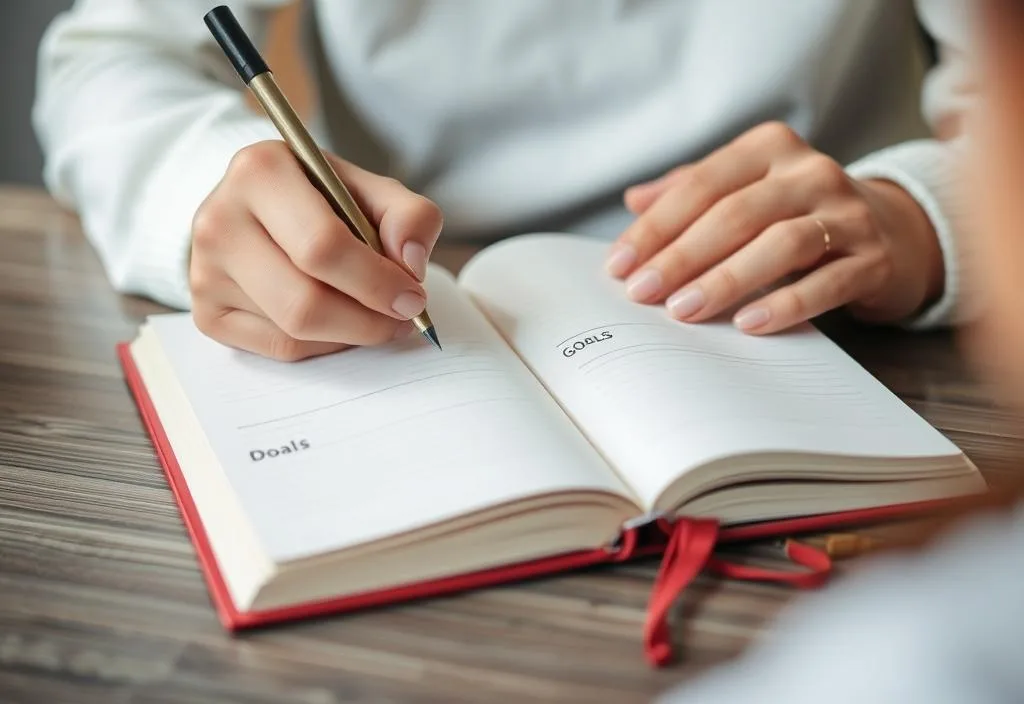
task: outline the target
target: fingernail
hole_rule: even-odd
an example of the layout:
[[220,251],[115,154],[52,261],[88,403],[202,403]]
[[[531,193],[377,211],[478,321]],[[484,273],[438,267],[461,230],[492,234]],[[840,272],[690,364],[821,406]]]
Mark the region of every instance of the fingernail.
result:
[[760,307],[742,311],[737,314],[734,320],[734,324],[742,330],[746,331],[755,329],[762,326],[768,322],[770,318],[770,311],[765,308]]
[[704,293],[700,288],[695,286],[681,290],[669,298],[666,304],[672,316],[680,319],[688,317],[692,315],[704,307],[706,301]]
[[617,245],[610,254],[606,264],[607,271],[613,276],[618,277],[624,276],[634,264],[637,258],[635,248],[630,245]]
[[419,281],[423,281],[425,276],[427,263],[427,253],[425,248],[421,243],[410,241],[404,244],[402,251],[402,256],[405,263],[410,269]]
[[632,300],[637,301],[644,301],[654,296],[660,291],[662,284],[662,278],[660,272],[655,269],[646,269],[639,272],[630,278],[627,284],[627,293]]
[[392,308],[396,314],[405,319],[410,319],[421,313],[425,307],[425,301],[424,297],[412,292],[405,292],[400,295],[394,300]]
[[406,338],[413,330],[413,323],[406,321],[398,325],[392,339],[395,341]]

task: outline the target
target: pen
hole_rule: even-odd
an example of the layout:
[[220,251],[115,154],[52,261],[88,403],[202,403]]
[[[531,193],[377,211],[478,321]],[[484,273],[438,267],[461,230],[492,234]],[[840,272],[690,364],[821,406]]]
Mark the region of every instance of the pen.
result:
[[[271,71],[228,7],[222,5],[210,10],[204,17],[205,23],[243,81],[256,97],[290,148],[305,168],[307,175],[327,200],[337,215],[352,229],[353,233],[379,254],[385,255],[379,235],[355,202],[348,190],[329,163],[278,86]],[[426,310],[412,319],[413,323],[434,346],[441,348],[434,326]]]
[[850,533],[828,534],[818,538],[807,539],[809,543],[824,550],[832,559],[844,559],[860,556],[881,549],[885,544],[882,540],[870,536]]
[[823,551],[830,559],[837,560],[850,559],[874,552],[886,547],[886,543],[879,538],[853,533],[834,533],[795,539],[785,539],[777,541],[776,546],[785,552],[788,542],[799,542]]

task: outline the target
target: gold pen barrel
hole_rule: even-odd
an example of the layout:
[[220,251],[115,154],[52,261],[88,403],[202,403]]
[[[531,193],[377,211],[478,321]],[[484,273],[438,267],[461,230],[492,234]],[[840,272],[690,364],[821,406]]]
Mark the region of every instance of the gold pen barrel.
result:
[[335,211],[350,227],[355,235],[371,246],[378,254],[384,254],[383,247],[376,230],[357,206],[351,195],[318,146],[304,127],[299,117],[277,84],[271,72],[267,71],[253,78],[249,85],[267,114],[308,173],[312,182],[324,196]]

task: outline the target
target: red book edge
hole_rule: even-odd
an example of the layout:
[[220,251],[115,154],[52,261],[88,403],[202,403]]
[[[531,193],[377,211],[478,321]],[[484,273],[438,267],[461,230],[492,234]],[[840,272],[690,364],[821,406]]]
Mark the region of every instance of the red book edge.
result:
[[[638,529],[631,529],[632,535],[622,536],[629,549],[600,548],[575,552],[438,579],[402,585],[374,591],[260,611],[239,611],[234,604],[221,573],[188,487],[164,430],[132,357],[128,343],[121,342],[115,347],[127,382],[175,499],[188,534],[192,542],[215,609],[223,626],[231,631],[330,614],[337,614],[499,585],[586,567],[661,554],[666,547],[663,533],[637,546]],[[874,508],[824,514],[724,528],[717,532],[718,544],[775,537],[789,537],[796,534],[861,524],[898,517],[907,517],[932,511],[950,502],[938,500],[892,505]]]

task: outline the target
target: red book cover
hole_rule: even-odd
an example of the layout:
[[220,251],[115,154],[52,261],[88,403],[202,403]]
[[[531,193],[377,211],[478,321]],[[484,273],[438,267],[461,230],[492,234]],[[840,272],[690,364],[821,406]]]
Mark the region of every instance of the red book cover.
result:
[[662,564],[652,592],[645,635],[645,650],[652,663],[660,666],[669,656],[664,618],[672,602],[698,572],[707,569],[730,578],[780,581],[800,587],[815,587],[826,579],[832,567],[827,555],[807,546],[797,545],[787,553],[793,562],[807,569],[800,571],[772,571],[728,563],[713,556],[714,547],[726,543],[793,535],[921,513],[934,509],[944,502],[921,502],[721,528],[712,520],[657,521],[651,525],[625,530],[615,549],[599,549],[577,552],[424,582],[406,584],[386,589],[263,611],[239,611],[232,601],[182,472],[126,343],[117,345],[117,352],[128,385],[172,491],[195,551],[219,619],[227,630],[235,630],[437,596],[543,576],[595,565],[663,554]]

